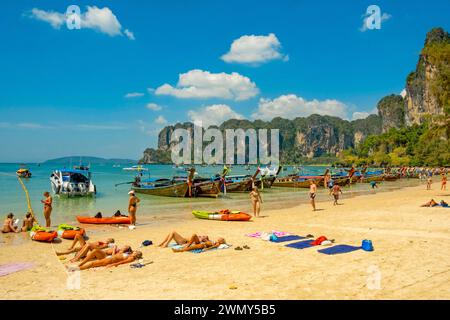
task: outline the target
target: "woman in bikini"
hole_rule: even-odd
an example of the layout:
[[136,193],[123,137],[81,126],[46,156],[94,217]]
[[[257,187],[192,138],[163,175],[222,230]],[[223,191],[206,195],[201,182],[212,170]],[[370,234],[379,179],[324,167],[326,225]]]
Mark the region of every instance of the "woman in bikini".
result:
[[44,192],[44,194],[45,200],[41,200],[41,204],[42,202],[44,205],[44,215],[46,222],[46,226],[48,229],[51,225],[51,221],[52,203],[52,198],[49,192]]
[[9,213],[7,216],[7,218],[5,219],[2,231],[2,233],[16,233],[20,232],[19,228],[18,227],[14,225],[14,217],[13,213]]
[[21,230],[23,232],[25,232],[30,231],[36,221],[34,217],[29,211],[26,215],[25,220],[24,218],[23,224]]
[[263,202],[262,199],[261,195],[259,192],[257,187],[255,185],[249,195],[252,203],[253,211],[255,217],[259,217],[260,213],[261,203]]
[[135,225],[136,221],[137,204],[141,201],[140,200],[139,198],[135,196],[135,194],[134,190],[131,190],[129,193],[130,196],[129,201],[128,211],[131,218],[131,225]]
[[92,250],[89,254],[87,254],[85,258],[80,262],[79,267],[83,266],[84,265],[90,261],[97,260],[101,260],[112,256],[117,254],[124,253],[129,254],[133,252],[133,251],[130,246],[127,245],[120,249],[116,246],[104,250],[100,249],[96,249]]
[[224,238],[218,238],[215,242],[208,240],[204,242],[200,242],[200,239],[195,235],[193,235],[190,241],[183,246],[183,248],[179,249],[172,248],[173,253],[174,252],[183,252],[201,249],[206,250],[207,250],[219,247],[221,244],[225,244],[226,243]]
[[[75,237],[71,245],[67,251],[63,252],[56,252],[57,255],[65,255],[77,252],[77,255],[71,260],[76,261],[84,257],[85,257],[88,252],[97,249],[105,249],[109,247],[113,247],[115,241],[111,238],[106,239],[106,241],[86,242],[83,236],[78,234]],[[77,243],[81,244],[77,247],[74,247]]]
[[442,173],[441,187],[441,191],[445,191],[446,190],[447,178],[446,174],[444,173]]
[[142,259],[142,254],[140,251],[136,251],[130,254],[128,253],[121,253],[117,254],[98,260],[88,262],[80,267],[80,270],[84,270],[96,267],[100,267],[104,266],[111,267],[116,267],[122,264],[130,263],[138,259]]
[[[172,240],[176,242],[178,246],[179,245],[183,245],[189,242],[189,240],[188,240],[175,231],[172,231],[159,246],[160,247],[168,247],[168,245]],[[207,236],[198,236],[194,234],[191,238],[191,241],[195,236],[198,240],[197,244],[198,243],[209,241],[209,237]]]

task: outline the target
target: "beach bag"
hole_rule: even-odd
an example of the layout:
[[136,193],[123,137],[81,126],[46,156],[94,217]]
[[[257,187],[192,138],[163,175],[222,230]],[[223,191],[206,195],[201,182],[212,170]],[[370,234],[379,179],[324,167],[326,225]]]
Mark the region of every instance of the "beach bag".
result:
[[373,245],[371,240],[368,240],[366,239],[362,241],[362,249],[366,251],[374,251]]
[[269,241],[275,241],[279,238],[274,234],[271,234],[269,239],[271,240]]
[[320,237],[315,240],[316,241],[311,242],[311,245],[315,246],[317,245],[321,245],[321,243],[327,240],[329,240],[324,236],[320,236]]

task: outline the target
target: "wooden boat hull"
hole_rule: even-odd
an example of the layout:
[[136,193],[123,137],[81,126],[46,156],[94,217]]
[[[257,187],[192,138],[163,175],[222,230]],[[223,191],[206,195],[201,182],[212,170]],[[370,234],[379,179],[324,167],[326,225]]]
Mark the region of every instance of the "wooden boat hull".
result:
[[315,177],[312,179],[298,180],[294,177],[282,177],[275,179],[275,180],[272,185],[272,186],[276,187],[280,187],[301,188],[309,188],[310,186],[310,181],[313,180],[315,181],[317,185],[323,185],[323,177]]
[[[229,193],[246,192],[250,192],[252,189],[252,185],[251,180],[247,180],[249,181],[244,181],[236,182],[226,183],[226,192]],[[215,183],[217,187],[218,187],[220,191],[223,191],[222,184],[224,184],[220,181],[216,181]]]
[[219,196],[220,190],[217,184],[213,182],[200,182],[202,183],[198,183],[194,184],[193,189],[193,196],[198,197],[210,197],[215,198]]
[[185,197],[187,193],[188,189],[188,184],[184,182],[183,183],[173,184],[167,186],[163,186],[151,188],[139,187],[133,186],[132,189],[137,193],[138,193],[157,196],[176,197]]
[[399,179],[401,177],[398,175],[385,175],[384,178],[385,181],[395,181]]

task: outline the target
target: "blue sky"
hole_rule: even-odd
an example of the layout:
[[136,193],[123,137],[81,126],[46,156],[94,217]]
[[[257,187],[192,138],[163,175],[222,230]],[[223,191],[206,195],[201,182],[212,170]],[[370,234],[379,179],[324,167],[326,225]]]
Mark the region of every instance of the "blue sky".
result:
[[[437,0],[415,2],[403,1],[232,1],[198,0],[194,1],[15,1],[1,1],[0,90],[0,162],[40,161],[50,158],[69,155],[87,155],[138,159],[145,148],[157,145],[157,133],[165,125],[179,121],[200,120],[208,124],[234,117],[270,120],[274,115],[289,118],[316,113],[335,115],[350,119],[373,112],[378,100],[388,94],[403,91],[406,76],[414,69],[427,31],[438,25],[449,30],[450,2]],[[379,30],[362,30],[364,15],[370,4],[378,5],[385,17]],[[81,8],[81,30],[69,30],[62,17],[71,3]]]

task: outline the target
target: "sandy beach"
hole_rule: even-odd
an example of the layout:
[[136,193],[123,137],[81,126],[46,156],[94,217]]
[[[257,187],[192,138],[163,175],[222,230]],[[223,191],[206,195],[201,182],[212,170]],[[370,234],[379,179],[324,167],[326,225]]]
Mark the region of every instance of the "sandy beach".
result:
[[[69,241],[51,244],[28,241],[17,245],[3,245],[0,249],[0,264],[23,262],[35,262],[34,268],[0,277],[0,296],[4,299],[368,299],[450,299],[450,208],[421,208],[420,205],[431,199],[450,201],[450,192],[438,191],[438,183],[434,183],[432,191],[426,191],[424,186],[410,187],[390,192],[376,192],[342,200],[341,205],[333,207],[331,199],[322,193],[318,200],[328,200],[318,204],[319,211],[313,212],[309,205],[303,204],[290,209],[270,210],[270,203],[264,203],[262,217],[247,223],[200,220],[193,218],[181,223],[164,224],[150,223],[133,230],[126,228],[107,230],[100,238],[113,237],[119,245],[129,244],[135,249],[146,238],[158,244],[170,230],[174,229],[187,237],[194,233],[207,234],[214,239],[222,235],[234,247],[224,250],[217,250],[201,253],[174,253],[170,250],[152,246],[141,248],[145,261],[153,263],[139,269],[133,269],[126,265],[111,269],[100,268],[81,272],[81,287],[77,290],[68,290],[65,264],[55,254],[55,250],[62,250],[69,246]],[[371,239],[376,251],[368,252],[361,250],[339,255],[325,255],[317,252],[317,247],[298,250],[289,248],[280,243],[274,243],[244,236],[249,233],[274,230],[284,231],[299,235],[325,236],[339,244],[360,245],[363,239]],[[381,280],[379,289],[374,289],[370,284],[377,269]],[[251,249],[239,251],[233,248],[247,244]],[[25,235],[10,235],[1,237],[20,237]],[[250,211],[250,206],[239,209]]]

